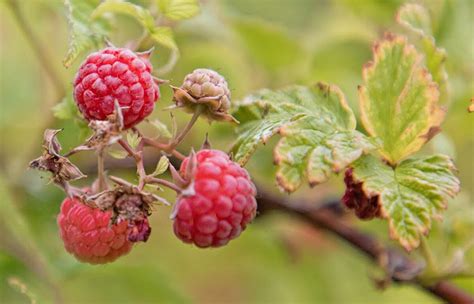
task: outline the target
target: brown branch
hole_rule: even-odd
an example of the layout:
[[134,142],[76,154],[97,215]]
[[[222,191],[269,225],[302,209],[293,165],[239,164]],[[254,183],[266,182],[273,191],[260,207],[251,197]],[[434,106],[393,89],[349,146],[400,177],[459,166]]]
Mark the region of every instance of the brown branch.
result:
[[408,257],[400,251],[386,247],[374,237],[366,234],[350,226],[345,222],[341,220],[340,216],[328,208],[309,209],[301,202],[297,202],[285,203],[281,197],[276,197],[261,190],[257,199],[260,216],[265,214],[269,211],[276,210],[298,217],[302,219],[314,227],[320,229],[324,229],[339,237],[367,256],[374,262],[384,267],[387,271],[392,281],[414,285],[428,292],[449,303],[474,303],[474,297],[452,284],[446,281],[440,281],[433,285],[427,285],[415,276],[421,270],[419,264]]

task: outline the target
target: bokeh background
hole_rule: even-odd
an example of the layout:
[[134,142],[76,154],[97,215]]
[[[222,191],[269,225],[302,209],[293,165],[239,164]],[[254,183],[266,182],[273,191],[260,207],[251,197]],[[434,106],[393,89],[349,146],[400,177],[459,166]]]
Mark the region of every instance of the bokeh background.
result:
[[[380,272],[359,253],[336,239],[283,214],[276,214],[259,219],[237,239],[222,249],[202,250],[183,244],[173,236],[168,207],[159,207],[151,218],[153,233],[147,243],[137,245],[131,253],[111,264],[100,266],[83,265],[66,253],[59,238],[55,218],[65,194],[51,185],[47,185],[48,175],[27,170],[28,161],[41,153],[41,141],[44,128],[65,128],[59,138],[66,150],[80,143],[83,135],[75,122],[55,119],[50,109],[64,97],[52,82],[18,24],[6,0],[1,0],[0,8],[0,302],[5,303],[52,303],[56,301],[67,303],[439,303],[436,299],[412,287],[395,285],[382,292],[374,287],[371,277],[380,277]],[[361,83],[361,68],[371,57],[371,44],[387,30],[403,32],[394,19],[397,8],[404,3],[400,0],[210,0],[202,1],[201,14],[174,27],[181,56],[172,72],[158,76],[178,85],[187,73],[198,67],[214,68],[227,78],[234,99],[240,99],[253,90],[264,87],[275,88],[294,83],[309,84],[321,80],[339,85],[357,113],[357,85]],[[423,152],[440,151],[451,155],[456,160],[463,189],[458,198],[452,201],[445,221],[436,224],[430,240],[440,264],[457,248],[473,235],[474,211],[472,201],[474,188],[473,175],[474,131],[473,116],[466,113],[469,100],[473,95],[474,53],[473,0],[425,0],[425,4],[434,16],[436,41],[448,54],[448,69],[453,100],[441,134],[429,143]],[[58,75],[66,94],[70,94],[74,72],[84,55],[67,70],[60,64],[68,47],[68,29],[63,2],[59,0],[17,0],[18,5],[35,35],[44,47],[48,62]],[[199,147],[207,130],[214,147],[228,150],[235,136],[231,126],[217,123],[210,125],[201,120],[179,150],[187,152],[191,146]],[[247,167],[256,181],[276,193],[270,143],[257,152]],[[340,177],[313,189],[303,188],[293,195],[319,201],[341,197],[343,186]],[[111,39],[114,44],[122,45],[141,30],[132,18],[120,16]],[[107,159],[108,172],[133,180],[133,163]],[[387,238],[387,224],[381,221],[361,222],[353,222],[365,231]],[[162,97],[153,115],[169,124],[169,114],[161,109],[171,104],[170,89],[163,85]],[[84,172],[93,177],[95,168],[95,156],[89,152],[72,159]],[[157,47],[152,58],[155,66],[164,65],[168,52]],[[474,280],[457,278],[456,284],[474,293]],[[148,150],[147,156],[151,171],[159,155]],[[177,112],[178,121],[183,124],[190,116]],[[467,254],[467,262],[474,262],[474,256]],[[173,200],[171,193],[165,192],[166,198]],[[151,1],[133,1],[145,5]]]

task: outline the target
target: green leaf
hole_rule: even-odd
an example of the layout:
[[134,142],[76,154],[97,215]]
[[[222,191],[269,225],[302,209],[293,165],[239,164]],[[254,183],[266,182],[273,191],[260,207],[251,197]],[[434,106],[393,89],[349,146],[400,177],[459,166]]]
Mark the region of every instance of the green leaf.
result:
[[65,97],[61,102],[55,105],[52,109],[54,117],[64,120],[70,119],[79,117],[78,116],[78,112],[77,107],[73,100],[69,97]]
[[153,16],[151,15],[150,11],[138,5],[132,4],[132,3],[119,0],[106,0],[99,5],[92,13],[92,18],[95,19],[107,13],[118,13],[130,16],[136,20],[146,29],[150,31],[155,27],[154,20]]
[[434,81],[438,84],[440,93],[440,103],[449,103],[448,78],[445,66],[445,62],[447,57],[445,50],[437,47],[433,34],[431,17],[427,9],[421,5],[410,3],[402,6],[397,14],[397,21],[409,31],[414,33],[420,37],[421,50],[424,52],[426,66],[432,75]]
[[169,160],[166,156],[162,155],[158,163],[155,170],[152,175],[155,176],[161,175],[162,174],[168,169],[169,165]]
[[130,146],[134,149],[136,149],[137,148],[139,143],[141,139],[139,135],[137,133],[133,132],[128,132],[127,135],[127,141]]
[[128,152],[127,152],[123,150],[108,150],[108,154],[112,157],[116,159],[124,159],[128,156]]
[[103,44],[111,27],[106,19],[98,20],[91,20],[90,17],[94,9],[100,2],[100,0],[65,0],[65,4],[67,11],[67,16],[70,34],[69,35],[69,45],[67,54],[63,61],[64,67],[69,67],[81,53],[94,47],[98,47]]
[[422,5],[414,3],[409,3],[402,6],[398,12],[397,17],[398,22],[402,25],[413,31],[417,32],[422,35],[428,35],[432,36],[432,29],[431,18],[428,11]]
[[154,40],[158,43],[170,49],[174,50],[178,49],[176,42],[175,42],[173,33],[171,28],[170,27],[160,26],[162,27],[157,27],[153,28],[150,32],[150,34],[153,40]]
[[172,136],[172,135],[168,128],[166,124],[157,119],[154,120],[150,122],[154,127],[155,127],[158,132],[158,136],[160,137],[167,138],[171,138]]
[[246,119],[242,119],[243,125],[238,130],[239,135],[234,147],[234,158],[241,165],[245,164],[260,142],[265,142],[273,135],[279,131],[282,138],[274,149],[274,159],[277,166],[277,180],[281,188],[289,192],[295,191],[305,180],[314,185],[326,181],[333,172],[338,172],[363,154],[374,148],[374,144],[362,134],[355,130],[356,121],[353,113],[349,107],[341,91],[335,86],[320,83],[316,86],[309,88],[301,86],[295,86],[277,91],[265,89],[253,95],[249,96],[240,103],[237,113],[246,113]]
[[365,128],[372,136],[380,138],[382,142],[381,152],[385,159],[393,164],[417,151],[439,130],[439,126],[443,119],[444,113],[438,105],[439,92],[435,83],[431,80],[431,76],[423,66],[423,56],[417,52],[413,46],[408,44],[404,37],[387,34],[384,40],[375,44],[373,49],[374,59],[365,66],[363,72],[364,86],[359,87],[359,100],[362,122]]
[[164,27],[166,26],[159,27],[155,26],[155,21],[151,13],[148,9],[142,7],[131,3],[119,0],[106,0],[97,7],[92,14],[92,18],[96,19],[108,13],[117,13],[127,15],[132,17],[143,26],[143,27],[157,43],[161,44],[166,47],[172,49],[177,49],[177,46],[174,40],[172,31],[170,27]]
[[459,181],[454,174],[455,166],[449,157],[440,154],[424,157],[406,159],[394,168],[387,165],[373,156],[364,156],[352,164],[354,180],[363,183],[362,188],[368,197],[378,197],[382,217],[388,220],[391,237],[399,241],[406,250],[412,250],[419,245],[421,236],[430,231],[432,219],[441,219],[441,211],[447,207],[447,201],[449,197],[454,197],[459,191]]
[[199,4],[198,0],[157,0],[158,7],[163,15],[172,20],[179,20],[191,18],[199,14],[200,10]]

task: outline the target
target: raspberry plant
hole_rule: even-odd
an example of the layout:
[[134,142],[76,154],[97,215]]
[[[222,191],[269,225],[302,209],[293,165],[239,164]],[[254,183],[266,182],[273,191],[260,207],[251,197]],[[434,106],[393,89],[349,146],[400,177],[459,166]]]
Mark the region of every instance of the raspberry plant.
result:
[[[405,33],[387,33],[372,45],[372,60],[362,67],[363,84],[358,87],[358,115],[354,113],[338,85],[321,82],[307,86],[297,84],[278,89],[261,89],[240,100],[232,100],[229,85],[223,75],[204,67],[190,72],[179,85],[160,79],[161,75],[172,69],[180,55],[170,26],[156,21],[153,12],[143,6],[120,0],[92,1],[66,0],[71,32],[69,50],[63,62],[66,67],[94,49],[79,67],[69,97],[54,108],[57,117],[86,122],[89,138],[64,154],[57,137],[60,130],[47,129],[44,133],[42,155],[30,163],[30,167],[51,172],[52,182],[64,190],[66,195],[58,216],[60,234],[66,249],[80,261],[96,264],[111,262],[130,251],[136,242],[146,242],[152,232],[148,219],[153,212],[167,205],[173,205],[169,211],[175,235],[182,241],[202,248],[223,246],[240,235],[257,214],[257,204],[271,201],[263,195],[259,198],[256,187],[244,167],[261,143],[267,143],[273,135],[279,139],[273,149],[277,185],[282,192],[293,193],[305,184],[314,187],[338,175],[344,175],[345,191],[341,202],[361,219],[383,218],[388,222],[388,234],[408,252],[421,248],[426,264],[410,263],[403,254],[403,265],[393,265],[391,260],[382,265],[390,280],[414,282],[428,289],[441,278],[462,273],[463,269],[440,270],[435,267],[426,241],[434,220],[440,220],[449,202],[461,189],[454,162],[444,154],[426,154],[420,149],[439,133],[451,101],[449,83],[445,66],[446,52],[436,45],[428,10],[417,4],[406,4],[399,9],[396,19]],[[204,145],[185,154],[179,147],[200,116],[212,123],[229,123],[235,127],[236,139],[228,153],[210,148],[207,136],[203,134]],[[143,35],[120,47],[114,45],[108,40],[113,31],[114,14],[130,15],[143,27]],[[69,158],[75,154],[93,150],[97,156],[97,180],[86,188],[75,187],[71,183],[86,176]],[[107,154],[135,159],[137,183],[105,174],[104,158]],[[158,1],[158,9],[170,23],[192,17],[199,11],[195,1]],[[168,110],[182,109],[192,115],[183,129],[170,131],[164,123],[146,119],[162,104]],[[143,47],[151,42],[169,50],[168,63],[154,70],[149,59],[157,53]],[[145,171],[144,147],[153,147],[160,158],[153,174]],[[328,227],[363,249],[371,246],[354,239],[320,219],[319,224]],[[159,194],[162,186],[176,191],[176,202],[170,204]],[[174,104],[170,106],[159,97],[162,89],[172,89]],[[155,127],[156,137],[146,136],[139,128],[149,122]],[[284,206],[296,214],[311,214]],[[172,180],[164,177],[167,171]]]

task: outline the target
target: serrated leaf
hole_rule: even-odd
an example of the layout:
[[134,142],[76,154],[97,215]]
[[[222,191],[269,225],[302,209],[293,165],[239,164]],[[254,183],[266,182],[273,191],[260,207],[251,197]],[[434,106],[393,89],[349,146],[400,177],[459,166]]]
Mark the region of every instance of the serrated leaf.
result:
[[431,19],[428,11],[422,5],[414,3],[408,3],[401,7],[397,14],[397,19],[399,23],[413,31],[415,31],[423,35],[432,35],[432,28]]
[[427,9],[421,5],[412,3],[401,6],[397,14],[397,22],[408,30],[418,35],[420,38],[421,49],[425,57],[425,63],[427,68],[433,76],[433,80],[438,84],[440,93],[440,103],[449,103],[448,78],[445,66],[445,62],[447,57],[445,50],[437,47],[433,34],[431,17]]
[[108,154],[112,157],[116,159],[124,159],[128,156],[128,152],[127,152],[123,150],[108,150]]
[[176,42],[175,42],[173,33],[171,28],[170,27],[160,26],[162,27],[157,27],[153,28],[150,32],[150,34],[153,40],[154,40],[158,43],[170,49],[174,50],[178,48]]
[[362,188],[368,197],[378,197],[382,217],[388,219],[391,237],[399,241],[406,250],[412,250],[419,245],[421,236],[429,232],[433,218],[440,219],[442,210],[446,208],[448,197],[454,197],[459,191],[459,181],[454,174],[455,167],[450,158],[444,155],[433,155],[428,157],[410,158],[403,161],[394,168],[387,165],[373,156],[364,156],[352,164],[354,180],[363,183]]
[[140,23],[144,28],[148,30],[152,30],[155,26],[153,17],[150,11],[138,5],[132,3],[119,0],[106,0],[99,5],[92,13],[92,18],[95,19],[108,13],[115,13],[124,14],[132,17]]
[[199,14],[200,10],[199,4],[198,0],[157,0],[158,7],[163,15],[172,20],[179,20],[191,18]]
[[153,40],[162,45],[173,50],[177,48],[171,28],[164,26],[155,27],[155,21],[152,14],[148,9],[132,3],[119,0],[106,0],[99,5],[92,13],[92,18],[97,18],[109,13],[115,13],[124,14],[134,18],[137,22],[141,24],[145,30],[149,33]]
[[[355,130],[356,121],[353,113],[349,107],[341,91],[335,86],[320,83],[316,86],[309,88],[301,86],[294,86],[279,91],[263,90],[244,99],[239,105],[238,113],[252,113],[238,130],[239,136],[234,147],[234,159],[241,165],[245,164],[260,142],[265,142],[276,133],[280,132],[282,138],[274,149],[274,163],[278,166],[277,175],[277,181],[282,188],[289,192],[295,191],[306,180],[312,185],[326,181],[333,172],[338,172],[366,152],[374,148],[373,144],[362,134]],[[256,119],[252,119],[257,112],[261,116]]]
[[134,149],[136,149],[137,148],[139,143],[141,139],[139,135],[137,133],[133,132],[128,132],[127,135],[127,141],[130,146]]
[[155,170],[152,175],[155,176],[161,175],[162,174],[168,169],[169,165],[169,159],[165,156],[161,156],[161,157],[158,162]]
[[160,137],[167,138],[171,138],[172,136],[172,135],[168,128],[166,124],[157,119],[154,120],[150,122],[154,127],[155,127],[158,132],[158,136]]
[[100,2],[100,0],[65,0],[65,4],[67,11],[67,16],[69,27],[69,45],[67,54],[63,61],[64,67],[69,67],[81,53],[94,47],[98,47],[103,44],[110,30],[110,26],[107,20],[91,20],[90,17],[94,9]]
[[359,86],[359,102],[362,122],[365,128],[372,136],[380,138],[382,142],[381,152],[385,159],[393,164],[398,162],[409,155],[417,151],[433,136],[443,119],[444,113],[438,105],[439,92],[435,83],[431,80],[431,76],[423,66],[423,56],[417,52],[413,46],[408,44],[404,37],[387,34],[384,40],[375,44],[373,49],[374,59],[365,66],[363,72],[364,86]]

